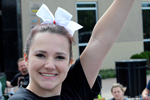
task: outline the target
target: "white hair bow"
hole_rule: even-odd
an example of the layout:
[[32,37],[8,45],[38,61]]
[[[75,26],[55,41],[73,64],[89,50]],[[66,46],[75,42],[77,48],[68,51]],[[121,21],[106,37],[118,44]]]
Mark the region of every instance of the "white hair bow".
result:
[[70,35],[73,36],[74,32],[75,31],[80,29],[84,26],[82,26],[75,22],[71,21],[70,21],[72,17],[72,15],[70,13],[63,9],[59,7],[58,8],[55,13],[55,19],[53,15],[45,4],[42,4],[42,5],[36,14],[37,16],[41,18],[44,22],[41,24],[49,23],[53,23],[64,27],[68,30]]

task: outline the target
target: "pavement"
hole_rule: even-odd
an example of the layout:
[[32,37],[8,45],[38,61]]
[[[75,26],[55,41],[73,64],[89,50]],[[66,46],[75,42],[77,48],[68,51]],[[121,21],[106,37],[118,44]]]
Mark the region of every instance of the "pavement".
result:
[[[116,78],[110,78],[106,79],[102,79],[102,88],[101,93],[103,94],[101,94],[103,98],[104,96],[105,100],[107,100],[113,98],[113,97],[110,90],[111,90],[111,86],[118,81],[117,80]],[[149,80],[150,79],[150,75],[147,75],[147,84]],[[132,99],[137,100],[141,100],[138,98],[129,98],[132,100]]]

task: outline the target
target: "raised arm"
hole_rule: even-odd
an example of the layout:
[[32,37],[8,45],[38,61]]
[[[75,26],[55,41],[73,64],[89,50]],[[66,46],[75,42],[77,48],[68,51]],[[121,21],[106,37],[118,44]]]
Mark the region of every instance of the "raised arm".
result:
[[106,55],[112,46],[116,39],[120,33],[123,27],[128,15],[131,8],[133,4],[134,0],[114,0],[114,1],[112,4],[105,13],[99,20],[95,26],[91,37],[89,42],[86,48],[81,55],[80,59],[81,61],[82,66],[89,84],[92,89],[92,87],[93,85],[97,76],[103,61]]

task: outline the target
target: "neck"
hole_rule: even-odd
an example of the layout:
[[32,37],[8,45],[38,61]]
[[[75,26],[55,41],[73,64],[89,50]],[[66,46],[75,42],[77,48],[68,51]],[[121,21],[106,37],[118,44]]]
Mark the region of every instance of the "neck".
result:
[[61,91],[61,85],[56,87],[57,88],[51,89],[49,89],[41,87],[37,84],[32,84],[31,80],[29,84],[27,87],[27,89],[34,93],[35,94],[41,97],[49,97],[56,96],[60,95]]
[[27,73],[20,73],[23,75],[27,75],[29,73],[25,72]]
[[117,100],[124,100],[124,97],[123,97],[119,99],[114,99]]

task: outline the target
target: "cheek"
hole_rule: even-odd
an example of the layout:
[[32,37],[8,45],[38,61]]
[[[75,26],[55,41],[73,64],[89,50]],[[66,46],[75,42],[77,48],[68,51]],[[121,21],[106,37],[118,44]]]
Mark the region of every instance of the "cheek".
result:
[[69,64],[67,63],[59,63],[61,64],[57,65],[57,70],[59,70],[59,72],[66,73],[68,72],[69,68]]
[[124,93],[120,93],[122,97],[124,94]]
[[31,74],[32,72],[32,71],[36,70],[40,67],[42,63],[39,61],[37,61],[30,59],[28,65],[28,70]]
[[114,96],[117,94],[113,93],[113,97]]

